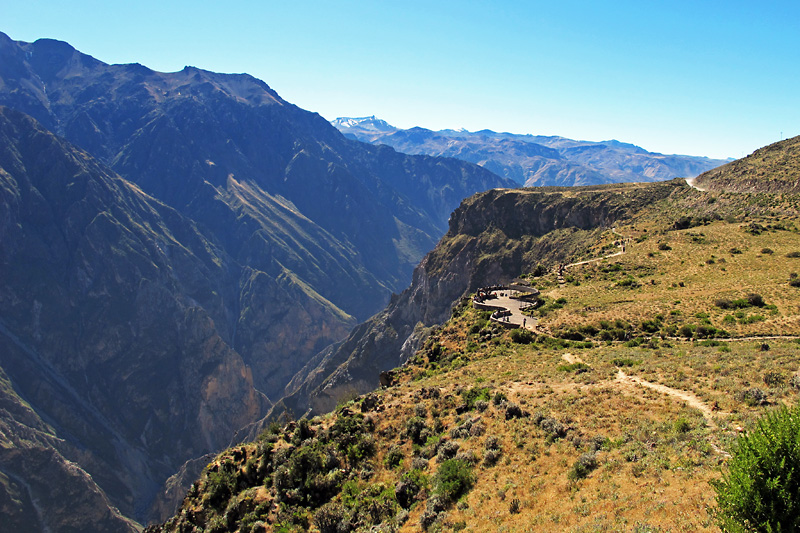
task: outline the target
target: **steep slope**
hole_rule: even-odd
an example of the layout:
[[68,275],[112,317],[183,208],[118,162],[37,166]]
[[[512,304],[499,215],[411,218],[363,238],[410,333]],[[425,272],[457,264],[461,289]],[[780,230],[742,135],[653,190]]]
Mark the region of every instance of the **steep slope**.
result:
[[[236,446],[215,458],[191,488],[179,513],[150,532],[235,531],[489,531],[534,529],[538,531],[717,531],[713,484],[737,447],[736,436],[753,428],[771,406],[800,402],[800,239],[798,194],[698,191],[677,180],[663,183],[562,190],[488,192],[468,199],[451,220],[451,229],[415,274],[416,302],[404,293],[385,315],[399,324],[418,307],[433,312],[451,297],[434,287],[495,284],[519,276],[539,290],[537,306],[525,310],[529,328],[510,328],[467,298],[460,299],[415,353],[383,381],[389,386],[341,404],[333,413],[268,426],[254,442]],[[401,353],[387,322],[352,341],[365,357],[346,361],[353,374],[389,349]]]
[[[61,42],[45,39],[30,43],[14,42],[3,34],[0,38],[0,103],[22,110],[40,120],[48,128],[91,153],[127,179],[196,222],[201,233],[232,258],[266,276],[234,278],[224,317],[217,317],[217,328],[253,369],[256,386],[272,398],[279,397],[289,377],[323,347],[343,337],[356,320],[364,320],[382,308],[391,293],[406,287],[413,268],[446,229],[447,217],[462,198],[480,190],[514,184],[478,167],[440,158],[405,156],[385,147],[368,146],[346,139],[322,118],[287,103],[261,81],[246,75],[217,74],[190,67],[175,73],[157,73],[141,65],[107,65]],[[297,317],[292,299],[302,293],[308,302]],[[252,330],[251,314],[262,315],[261,325]]]
[[[270,403],[254,388],[251,372],[237,352],[221,337],[216,324],[225,322],[225,278],[238,278],[239,266],[198,232],[194,224],[102,167],[89,156],[42,129],[28,116],[0,107],[0,366],[6,375],[5,402],[17,407],[3,409],[4,437],[11,446],[4,448],[1,470],[24,484],[41,512],[45,530],[71,509],[80,513],[79,500],[91,506],[105,492],[124,515],[142,518],[158,486],[187,459],[227,446],[234,431],[262,415]],[[78,478],[62,489],[48,488],[49,476]],[[119,528],[99,525],[98,531]]]
[[[285,102],[263,82],[247,75],[218,74],[190,67],[176,73],[157,73],[141,65],[108,65],[57,41],[17,42],[0,33],[0,103],[33,115],[47,128],[87,151],[82,153],[10,111],[4,111],[2,210],[0,224],[3,267],[1,303],[4,351],[1,363],[13,387],[66,445],[54,449],[87,472],[123,515],[145,521],[151,501],[167,477],[197,464],[196,458],[227,445],[239,429],[257,420],[312,357],[383,306],[391,293],[407,285],[412,269],[446,229],[448,215],[462,198],[477,191],[514,184],[476,166],[451,159],[402,155],[389,148],[347,140],[322,118]],[[16,497],[25,485],[7,472],[4,494],[29,516],[40,496]],[[167,501],[160,501],[157,512],[170,512]]]
[[483,130],[476,132],[461,130],[444,130],[436,132],[417,127],[406,130],[395,128],[374,116],[363,118],[340,118],[331,122],[348,137],[376,144],[386,144],[404,153],[415,154],[444,155],[475,163],[526,186],[571,186],[626,182],[646,182],[667,180],[677,177],[692,177],[726,162],[709,158],[651,153],[634,145],[613,141],[594,142],[569,140],[561,137],[520,135]]
[[800,136],[763,147],[748,156],[707,172],[697,177],[695,183],[698,187],[720,192],[756,192],[800,194]]
[[645,205],[656,202],[685,187],[681,179],[647,187],[625,185],[586,188],[488,191],[466,199],[450,218],[450,231],[415,271],[411,286],[391,301],[385,310],[353,330],[346,340],[322,353],[295,378],[287,390],[291,393],[279,403],[275,410],[288,409],[298,417],[310,407],[315,414],[331,410],[342,398],[374,389],[379,373],[401,365],[416,351],[428,328],[444,322],[449,316],[452,306],[464,295],[480,287],[508,282],[525,270],[533,270],[539,262],[552,266],[582,253],[587,241],[595,238],[595,233],[631,216]]

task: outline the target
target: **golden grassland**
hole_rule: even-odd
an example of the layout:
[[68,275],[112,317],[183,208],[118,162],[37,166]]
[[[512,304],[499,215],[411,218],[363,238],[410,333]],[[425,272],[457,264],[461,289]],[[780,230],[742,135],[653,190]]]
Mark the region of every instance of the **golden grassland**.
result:
[[[374,439],[374,456],[347,483],[365,493],[372,487],[395,487],[411,471],[429,480],[407,512],[400,509],[384,522],[384,531],[420,531],[424,521],[430,531],[718,531],[713,516],[715,497],[711,482],[720,477],[738,434],[752,426],[760,415],[778,404],[796,405],[800,389],[800,289],[795,281],[800,270],[800,235],[796,226],[798,198],[757,195],[717,195],[688,191],[599,236],[575,261],[606,256],[626,246],[622,255],[568,268],[561,284],[554,272],[530,280],[540,289],[544,304],[534,311],[538,332],[527,337],[490,323],[487,312],[473,309],[466,299],[453,310],[453,318],[435,331],[415,357],[395,372],[395,385],[344,404],[335,412],[309,421],[315,435],[321,436],[347,413],[362,413]],[[289,511],[276,502],[274,473],[266,481],[235,494],[207,524],[227,524],[225,531],[259,531],[255,526],[242,527],[234,518],[237,507],[262,509],[263,531],[317,530],[314,508]],[[472,488],[426,522],[435,493],[433,481],[441,464],[454,456],[470,463],[475,479]],[[244,476],[267,447],[274,458],[297,449],[297,429],[292,425],[272,429],[267,439],[227,451],[210,466],[234,459]],[[208,472],[184,505],[181,517],[203,512]],[[390,505],[376,497],[368,501],[373,514]],[[410,425],[424,427],[421,439],[412,437]],[[641,381],[621,379],[621,372]]]

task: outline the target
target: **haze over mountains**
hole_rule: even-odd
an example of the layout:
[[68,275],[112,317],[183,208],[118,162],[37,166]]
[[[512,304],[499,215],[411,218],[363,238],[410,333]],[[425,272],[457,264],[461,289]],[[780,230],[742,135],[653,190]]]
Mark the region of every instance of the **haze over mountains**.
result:
[[[463,198],[482,190],[515,185],[478,166],[451,159],[399,154],[392,149],[348,140],[319,116],[287,103],[263,82],[247,75],[218,74],[190,67],[175,73],[157,73],[141,65],[107,65],[59,41],[17,42],[0,33],[0,156],[0,347],[3,390],[3,453],[0,457],[0,500],[14,509],[17,524],[31,524],[31,529],[119,531],[128,516],[144,522],[162,482],[186,461],[226,446],[237,430],[260,419],[294,376],[319,350],[345,337],[352,326],[373,314],[409,282],[412,269],[446,230],[448,217]],[[47,479],[73,479],[55,494]],[[75,497],[95,511],[86,513]]]
[[637,146],[613,140],[600,142],[578,141],[556,136],[523,135],[482,130],[475,132],[448,129],[437,131],[416,127],[405,130],[397,128],[373,116],[358,118],[338,118],[331,123],[348,137],[370,143],[388,145],[403,153],[453,157],[480,165],[501,176],[507,177],[524,186],[570,186],[625,182],[647,182],[667,180],[677,177],[693,177],[729,161],[692,156],[668,155],[649,152]]

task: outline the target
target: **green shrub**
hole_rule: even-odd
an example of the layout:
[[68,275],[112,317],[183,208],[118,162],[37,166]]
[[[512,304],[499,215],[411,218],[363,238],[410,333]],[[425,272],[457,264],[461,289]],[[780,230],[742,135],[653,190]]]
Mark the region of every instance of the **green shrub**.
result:
[[477,401],[483,401],[488,402],[490,399],[489,387],[480,387],[476,386],[469,389],[462,390],[461,395],[465,403],[468,410],[474,409]]
[[384,461],[386,466],[390,468],[394,468],[400,466],[403,460],[404,456],[402,449],[399,446],[395,445],[388,450]]
[[512,330],[510,335],[513,342],[520,344],[529,344],[534,341],[535,337],[533,333],[529,329],[517,328]]
[[685,417],[680,417],[675,421],[674,426],[676,433],[687,433],[692,429],[691,424]]
[[405,424],[404,433],[414,444],[420,445],[424,444],[428,432],[423,431],[428,428],[427,427],[426,421],[419,417],[415,416],[407,420]]
[[582,362],[577,362],[569,364],[559,366],[556,368],[560,371],[579,374],[590,371],[592,367]]
[[786,532],[800,530],[800,408],[787,409],[783,407],[764,416],[753,430],[739,438],[722,479],[713,483],[717,496],[717,509],[715,513],[718,523],[723,531],[743,531]]
[[587,477],[597,466],[597,460],[594,452],[583,453],[576,461],[568,473],[568,479],[575,481]]
[[630,367],[635,366],[641,364],[642,360],[635,360],[631,358],[614,358],[611,362],[614,366],[621,367]]
[[476,477],[472,470],[472,466],[466,461],[455,459],[450,459],[441,463],[436,473],[434,481],[434,493],[439,495],[451,501],[455,501],[470,490],[476,481]]

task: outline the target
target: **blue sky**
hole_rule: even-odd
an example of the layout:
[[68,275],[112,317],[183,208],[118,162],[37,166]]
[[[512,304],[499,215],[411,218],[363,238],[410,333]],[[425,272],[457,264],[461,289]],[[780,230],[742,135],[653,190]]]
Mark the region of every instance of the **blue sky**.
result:
[[288,101],[327,117],[376,115],[399,127],[488,129],[593,140],[619,139],[657,152],[739,158],[762,146],[800,133],[800,1],[724,1],[478,1],[254,1],[204,2],[140,0],[136,2],[0,0],[0,30],[17,40],[28,41],[46,37],[67,41],[78,49],[108,63],[138,62],[159,71],[176,71],[187,65],[223,72],[247,72],[265,81]]

